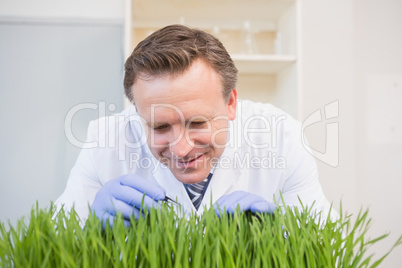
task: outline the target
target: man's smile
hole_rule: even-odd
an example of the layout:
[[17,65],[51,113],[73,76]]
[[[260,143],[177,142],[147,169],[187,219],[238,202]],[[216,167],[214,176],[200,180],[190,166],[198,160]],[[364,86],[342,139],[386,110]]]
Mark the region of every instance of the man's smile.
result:
[[195,156],[182,158],[178,158],[170,157],[166,159],[169,159],[171,161],[174,166],[180,170],[191,169],[197,168],[197,163],[201,161],[197,161],[200,160],[202,160],[205,153],[201,153],[203,154],[196,154]]

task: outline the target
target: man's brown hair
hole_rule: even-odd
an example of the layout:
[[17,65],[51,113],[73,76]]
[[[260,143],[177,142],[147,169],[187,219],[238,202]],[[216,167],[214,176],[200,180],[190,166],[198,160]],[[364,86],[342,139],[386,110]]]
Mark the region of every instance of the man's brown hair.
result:
[[221,79],[223,88],[223,95],[226,101],[229,101],[231,91],[236,87],[238,71],[233,61],[223,45],[217,38],[201,30],[181,25],[169,25],[155,32],[139,43],[133,51],[131,55],[126,61],[124,83],[125,93],[129,100],[134,103],[134,99],[132,87],[139,76],[148,76],[177,75],[182,73],[190,67],[194,60],[201,59],[210,65],[219,75]]

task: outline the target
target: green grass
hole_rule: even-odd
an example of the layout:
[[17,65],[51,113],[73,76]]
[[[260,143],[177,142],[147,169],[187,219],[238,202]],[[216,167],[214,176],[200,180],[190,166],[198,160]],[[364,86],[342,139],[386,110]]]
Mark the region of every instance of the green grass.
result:
[[[154,209],[138,220],[131,219],[131,227],[124,227],[122,219],[117,217],[113,228],[107,227],[103,232],[100,221],[92,214],[83,227],[73,209],[68,217],[64,211],[57,213],[53,205],[46,209],[41,209],[37,206],[32,211],[27,225],[22,218],[15,226],[0,224],[0,267],[376,267],[387,255],[383,256],[376,260],[371,255],[367,256],[367,248],[388,236],[386,235],[373,239],[366,238],[370,222],[367,210],[359,213],[353,223],[350,215],[342,215],[337,222],[325,221],[306,208],[301,211],[288,208],[278,210],[272,215],[255,215],[237,212],[232,216],[224,214],[219,219],[212,210],[205,212],[201,217],[193,216],[188,219],[178,217],[166,204],[160,209]],[[401,236],[390,250],[402,243]]]

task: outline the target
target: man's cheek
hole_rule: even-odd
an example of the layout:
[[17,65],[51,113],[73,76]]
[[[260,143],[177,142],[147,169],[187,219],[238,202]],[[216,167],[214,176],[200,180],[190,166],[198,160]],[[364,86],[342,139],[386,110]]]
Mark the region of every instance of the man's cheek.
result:
[[213,132],[211,136],[211,145],[217,148],[220,148],[225,147],[226,143],[227,143],[228,133],[227,129],[218,129]]
[[155,134],[153,131],[149,131],[147,137],[147,141],[149,148],[162,149],[166,147],[167,147],[168,143],[167,139],[164,136],[164,135]]
[[200,149],[205,148],[210,146],[211,142],[211,137],[212,139],[211,133],[194,133],[188,137],[189,144],[191,144],[194,148],[198,148]]

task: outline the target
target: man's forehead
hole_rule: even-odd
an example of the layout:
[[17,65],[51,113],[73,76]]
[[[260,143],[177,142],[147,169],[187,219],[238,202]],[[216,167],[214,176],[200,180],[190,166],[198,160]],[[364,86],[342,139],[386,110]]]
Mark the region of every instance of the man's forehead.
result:
[[[180,90],[186,90],[185,94],[199,94],[204,91],[209,93],[211,90],[223,93],[223,85],[219,75],[209,64],[202,60],[199,59],[194,61],[187,69],[181,72],[165,73],[154,75],[143,73],[139,74],[134,83],[132,89],[134,97],[136,103],[141,102],[143,98],[163,96],[164,91],[170,94]],[[159,89],[161,94],[155,94],[155,90]]]

